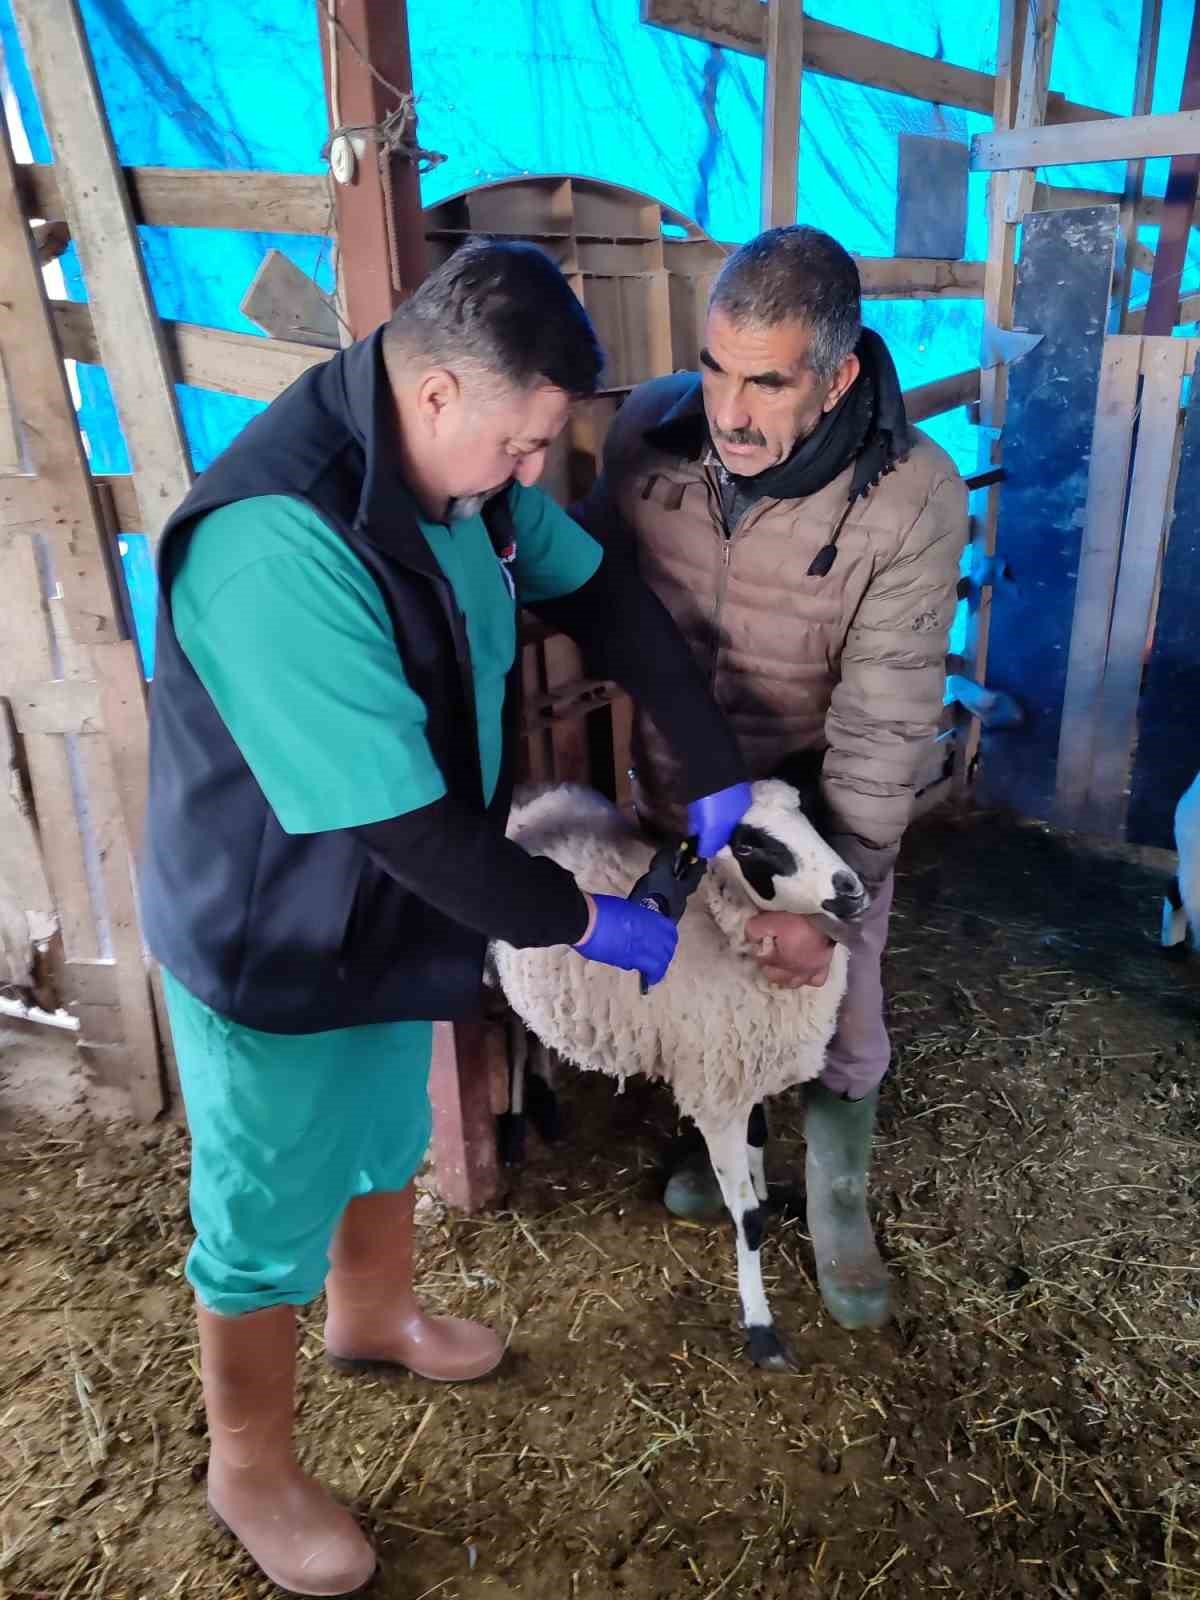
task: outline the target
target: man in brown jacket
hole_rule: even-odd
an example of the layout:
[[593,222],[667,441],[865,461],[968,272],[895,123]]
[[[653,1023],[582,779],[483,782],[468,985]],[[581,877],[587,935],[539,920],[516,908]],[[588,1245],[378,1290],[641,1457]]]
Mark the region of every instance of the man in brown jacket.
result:
[[[866,1211],[866,1181],[880,1083],[890,1063],[881,974],[897,851],[910,814],[917,768],[938,723],[943,700],[945,654],[966,530],[966,489],[947,453],[908,424],[894,366],[883,340],[861,325],[859,276],[853,260],[828,234],[794,225],[765,232],[730,256],[713,289],[704,332],[700,371],[653,380],[632,392],[609,431],[601,477],[578,515],[602,541],[625,544],[701,659],[755,777],[813,772],[829,838],[872,890],[873,903],[852,943],[848,987],[823,1076],[806,1091],[807,1207],[822,1296],[835,1321],[852,1328],[883,1325],[890,1313],[889,1282]],[[833,948],[825,929],[810,919],[768,912],[750,924],[771,982],[791,987],[825,982]],[[671,754],[651,722],[634,728],[638,806],[648,824],[662,831],[680,831],[679,787]],[[667,1205],[682,1215],[717,1214],[721,1197],[705,1156],[673,1174]],[[765,1141],[764,1119],[751,1118],[750,1142]]]

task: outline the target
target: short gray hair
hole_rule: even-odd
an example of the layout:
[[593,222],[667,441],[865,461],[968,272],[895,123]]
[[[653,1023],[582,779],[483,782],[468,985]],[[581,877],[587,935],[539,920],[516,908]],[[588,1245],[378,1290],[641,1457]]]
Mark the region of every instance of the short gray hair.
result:
[[383,333],[383,356],[393,378],[413,361],[472,368],[520,388],[540,381],[557,386],[573,398],[584,398],[596,392],[604,356],[587,314],[557,265],[539,247],[523,242],[473,238],[464,242],[393,314]]
[[725,263],[711,294],[710,310],[719,309],[738,325],[773,327],[792,320],[804,323],[813,334],[807,364],[818,378],[829,379],[856,347],[861,334],[861,280],[852,256],[828,234],[813,227],[793,225],[767,230],[738,249]]

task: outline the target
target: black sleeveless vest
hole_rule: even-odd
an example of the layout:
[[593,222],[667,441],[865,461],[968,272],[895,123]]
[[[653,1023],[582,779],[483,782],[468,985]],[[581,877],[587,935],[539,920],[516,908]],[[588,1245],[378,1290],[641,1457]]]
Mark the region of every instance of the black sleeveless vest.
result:
[[[511,794],[519,673],[511,673],[505,709],[505,756],[493,803],[484,805],[468,638],[452,589],[420,530],[396,465],[396,428],[378,332],[301,376],[200,477],[166,526],[160,545],[155,678],[151,689],[149,806],[141,885],[144,924],[151,951],[193,994],[229,1019],[269,1032],[302,1033],[403,1019],[461,1019],[478,1013],[485,939],[409,893],[371,860],[355,835],[343,830],[297,836],[285,833],[175,636],[170,605],[171,583],[197,518],[230,502],[260,495],[289,494],[311,506],[346,541],[373,577],[386,603],[406,678],[428,708],[427,738],[451,796],[503,833]],[[484,513],[498,553],[512,542],[508,497],[498,497]]]

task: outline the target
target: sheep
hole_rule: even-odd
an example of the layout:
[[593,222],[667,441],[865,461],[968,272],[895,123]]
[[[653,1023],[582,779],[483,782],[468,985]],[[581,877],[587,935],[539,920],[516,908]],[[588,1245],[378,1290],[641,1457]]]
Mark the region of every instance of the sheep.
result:
[[[735,1229],[739,1291],[750,1358],[759,1366],[784,1370],[791,1361],[773,1326],[759,1259],[767,1195],[762,1155],[764,1098],[820,1075],[846,983],[847,950],[838,942],[825,985],[790,990],[773,987],[763,973],[744,926],[760,910],[826,915],[842,925],[862,915],[870,901],[863,886],[804,815],[797,790],[778,779],[755,782],[752,803],[729,844],[713,860],[681,919],[679,949],[666,979],[643,997],[633,974],[588,963],[569,947],[517,949],[499,942],[492,947],[492,968],[510,1007],[541,1042],[581,1069],[600,1071],[619,1080],[638,1072],[670,1084],[680,1111],[693,1120],[703,1135]],[[594,892],[625,894],[647,866],[653,851],[616,808],[590,790],[562,786],[513,807],[508,835],[529,852],[549,856]]]
[[1186,957],[1189,926],[1193,948],[1200,948],[1200,774],[1198,774],[1180,800],[1175,813],[1175,833],[1178,856],[1178,874],[1170,884],[1163,905],[1161,943],[1177,960]]

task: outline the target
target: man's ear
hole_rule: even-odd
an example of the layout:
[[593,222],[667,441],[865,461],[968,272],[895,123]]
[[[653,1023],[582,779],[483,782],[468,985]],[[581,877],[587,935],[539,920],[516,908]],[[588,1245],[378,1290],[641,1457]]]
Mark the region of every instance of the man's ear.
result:
[[415,398],[417,415],[421,422],[431,430],[436,430],[448,411],[456,405],[461,395],[461,388],[458,378],[448,369],[440,367],[430,369],[423,375],[417,387]]
[[839,366],[823,402],[822,408],[825,413],[832,411],[857,378],[861,369],[859,358],[855,353],[851,353]]

